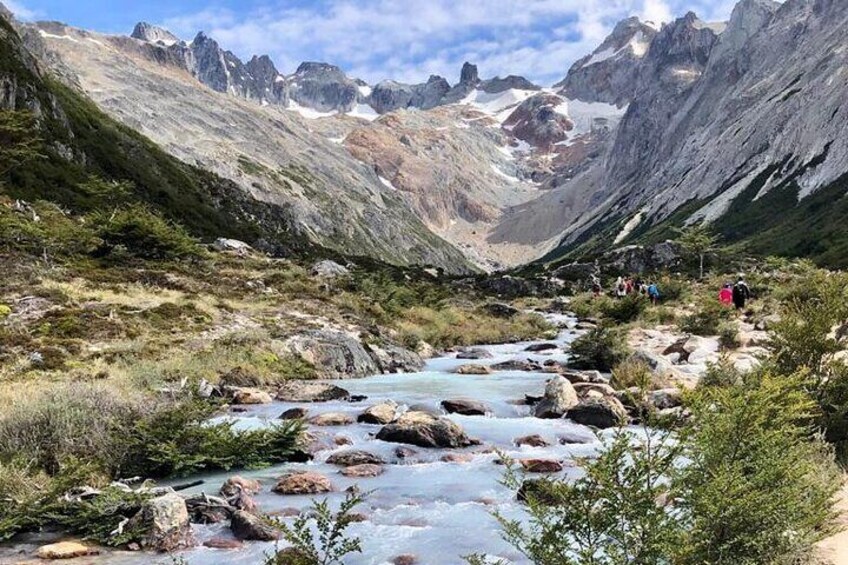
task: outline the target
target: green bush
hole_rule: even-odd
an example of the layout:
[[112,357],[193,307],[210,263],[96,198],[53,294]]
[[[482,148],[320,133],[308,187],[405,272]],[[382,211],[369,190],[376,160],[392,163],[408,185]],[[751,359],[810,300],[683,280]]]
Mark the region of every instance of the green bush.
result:
[[645,297],[637,293],[633,293],[624,297],[613,300],[607,301],[601,304],[601,312],[604,317],[620,324],[625,324],[636,320],[645,312],[649,305],[649,300]]
[[601,326],[590,331],[579,337],[571,344],[569,365],[577,369],[586,370],[598,370],[604,372],[608,372],[627,359],[630,353],[626,344],[623,334],[620,330]]
[[696,313],[687,316],[679,323],[681,331],[701,336],[711,336],[718,335],[721,324],[732,319],[734,311],[717,301],[709,301],[700,308]]
[[138,258],[168,260],[202,256],[202,252],[196,241],[181,227],[163,218],[160,214],[141,204],[135,204],[113,211],[98,211],[89,215],[88,219],[95,227],[97,235],[102,241],[98,249],[99,254],[105,256],[122,252]]
[[732,350],[737,349],[742,345],[739,336],[739,331],[737,326],[734,322],[726,321],[719,324],[718,329],[719,342],[720,346],[723,350]]

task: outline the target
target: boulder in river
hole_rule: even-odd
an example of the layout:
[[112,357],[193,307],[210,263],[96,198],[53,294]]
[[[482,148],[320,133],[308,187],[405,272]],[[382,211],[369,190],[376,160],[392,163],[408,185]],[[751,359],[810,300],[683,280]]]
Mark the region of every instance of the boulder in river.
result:
[[563,467],[561,463],[555,460],[545,459],[520,459],[519,463],[527,473],[556,473],[562,471]]
[[50,560],[68,559],[96,555],[101,552],[98,548],[86,545],[80,542],[68,540],[42,546],[38,548],[36,555],[41,559]]
[[350,415],[338,412],[327,412],[329,413],[320,414],[310,419],[309,421],[312,425],[319,426],[343,426],[352,424],[354,420]]
[[488,359],[493,356],[489,351],[481,348],[470,348],[459,351],[456,356],[456,359],[467,360],[473,360]]
[[285,420],[304,419],[308,416],[308,409],[301,407],[294,407],[283,412],[279,417],[279,419]]
[[348,450],[335,453],[329,456],[326,461],[327,463],[344,467],[367,464],[380,465],[386,463],[380,456],[361,450]]
[[616,395],[616,391],[610,385],[603,383],[574,383],[573,386],[579,397],[582,398],[592,395],[589,393],[596,393],[597,395],[614,397]]
[[418,353],[392,343],[381,343],[380,345],[370,344],[366,346],[368,351],[379,367],[380,372],[385,373],[407,373],[420,371],[424,366],[424,361]]
[[563,377],[559,376],[550,380],[546,386],[544,397],[536,406],[534,410],[534,415],[539,418],[553,419],[560,418],[569,410],[574,407],[579,403],[579,398],[572,384]]
[[599,398],[586,398],[574,407],[567,411],[566,417],[579,424],[604,429],[621,425],[626,424],[628,417],[627,411],[621,402],[617,398],[611,397],[603,397]]
[[492,369],[484,365],[474,364],[467,364],[459,367],[455,370],[455,373],[463,375],[487,375],[492,373]]
[[241,405],[270,404],[273,400],[270,394],[259,389],[244,387],[227,387],[226,392],[231,397],[234,404]]
[[216,524],[230,519],[232,513],[235,509],[228,501],[222,498],[208,495],[204,493],[200,493],[185,500],[186,506],[192,523],[206,524]]
[[441,402],[441,406],[450,414],[455,413],[468,416],[482,416],[491,410],[486,405],[478,401],[467,399],[449,399]]
[[286,343],[288,350],[313,366],[317,371],[319,378],[330,379],[341,379],[362,377],[380,373],[380,368],[361,342],[354,337],[341,331],[325,330],[311,330],[291,337]]
[[540,363],[532,360],[513,359],[510,360],[494,364],[490,366],[491,369],[497,371],[513,371],[536,372],[541,372],[544,368]]
[[392,401],[387,401],[371,406],[364,411],[357,417],[357,421],[361,423],[386,425],[394,420],[397,408],[397,404]]
[[258,480],[252,479],[248,479],[237,475],[227,479],[222,486],[220,490],[221,495],[228,498],[243,492],[249,495],[253,495],[259,493],[261,490],[261,484]]
[[242,510],[238,510],[233,513],[231,520],[231,529],[236,538],[241,540],[264,541],[273,541],[279,539],[280,533],[260,517]]
[[356,478],[366,478],[375,477],[383,474],[384,470],[381,465],[371,464],[362,464],[358,465],[354,465],[342,468],[340,472],[344,476]]
[[185,500],[176,493],[171,492],[144,502],[141,508],[129,521],[125,527],[126,530],[141,532],[140,544],[143,549],[161,552],[170,552],[180,549],[191,547],[194,543],[189,516]]
[[273,490],[277,493],[286,495],[295,494],[315,494],[328,493],[334,490],[333,485],[327,477],[318,473],[312,472],[294,472],[282,476]]
[[518,447],[525,445],[532,447],[546,447],[550,445],[547,441],[538,434],[533,434],[535,435],[531,435],[520,437],[515,439],[514,442]]
[[526,347],[524,351],[529,352],[541,352],[554,350],[558,348],[558,345],[554,343],[539,343],[535,344],[532,344]]
[[410,411],[404,414],[394,422],[383,427],[376,435],[376,439],[396,443],[405,443],[427,448],[451,448],[466,447],[474,444],[459,425],[446,418],[433,416],[427,413]]
[[348,391],[338,386],[314,382],[305,381],[291,380],[283,384],[278,390],[276,397],[277,400],[287,402],[325,402],[335,400],[347,400],[351,397]]
[[412,554],[402,554],[395,557],[391,560],[391,565],[417,565],[419,562],[416,556]]
[[203,542],[203,546],[213,549],[230,550],[238,550],[243,548],[244,544],[239,540],[230,538],[218,537],[213,537]]

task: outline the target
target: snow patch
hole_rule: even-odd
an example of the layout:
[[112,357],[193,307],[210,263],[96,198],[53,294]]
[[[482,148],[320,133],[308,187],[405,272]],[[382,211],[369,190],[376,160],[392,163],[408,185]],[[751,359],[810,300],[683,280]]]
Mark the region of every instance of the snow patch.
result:
[[569,146],[578,138],[592,132],[598,122],[604,120],[611,125],[618,122],[627,111],[627,106],[620,108],[614,105],[600,102],[585,102],[575,99],[563,99],[563,102],[555,107],[554,111],[570,119],[575,126],[568,134],[568,139],[555,144]]
[[628,46],[636,57],[641,58],[646,54],[650,46],[650,40],[646,37],[642,31],[639,31],[631,40],[628,44]]
[[339,136],[341,137],[329,138],[328,139],[329,141],[336,144],[342,144],[346,138],[346,136]]
[[392,184],[392,182],[387,179],[383,177],[378,175],[378,178],[383,185],[392,190],[397,191],[397,187]]
[[485,92],[481,90],[475,90],[458,103],[464,105],[469,105],[482,112],[492,117],[500,123],[503,123],[509,116],[514,108],[528,98],[538,93],[539,91],[515,89],[510,89],[494,94]]
[[333,111],[329,112],[321,112],[314,109],[302,106],[293,100],[290,100],[286,110],[293,111],[299,114],[306,119],[318,119],[332,116],[337,114]]
[[358,118],[373,121],[381,116],[370,106],[366,104],[357,104],[347,115]]
[[98,45],[102,47],[105,47],[105,44],[102,42],[96,39],[90,37],[86,37],[86,40],[93,43]]
[[612,48],[608,48],[600,52],[593,54],[591,58],[583,65],[584,68],[595,64],[603,62],[614,57],[619,52]]
[[366,85],[359,85],[358,88],[359,91],[362,96],[367,97],[372,93],[372,89],[370,86]]
[[632,218],[625,224],[620,232],[616,237],[613,244],[618,244],[623,241],[641,224],[644,215],[647,211],[647,208],[643,208]]
[[48,33],[43,30],[39,30],[39,34],[44,38],[55,39],[67,40],[78,43],[77,39],[67,35],[57,35]]
[[521,180],[514,176],[509,175],[496,166],[497,165],[492,164],[491,167],[492,169],[498,176],[511,183],[517,183]]

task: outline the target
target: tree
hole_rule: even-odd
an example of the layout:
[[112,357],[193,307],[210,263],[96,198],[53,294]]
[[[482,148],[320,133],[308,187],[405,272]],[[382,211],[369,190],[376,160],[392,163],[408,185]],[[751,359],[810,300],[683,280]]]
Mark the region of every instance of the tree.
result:
[[38,126],[35,116],[30,112],[4,109],[0,109],[0,177],[4,176],[14,169],[26,163],[43,157],[40,151],[43,142],[38,133]]
[[706,255],[716,250],[716,245],[719,239],[717,235],[711,232],[709,226],[701,225],[691,226],[685,229],[679,231],[680,235],[677,241],[683,248],[684,252],[691,256],[697,257],[699,262],[699,278],[703,280]]

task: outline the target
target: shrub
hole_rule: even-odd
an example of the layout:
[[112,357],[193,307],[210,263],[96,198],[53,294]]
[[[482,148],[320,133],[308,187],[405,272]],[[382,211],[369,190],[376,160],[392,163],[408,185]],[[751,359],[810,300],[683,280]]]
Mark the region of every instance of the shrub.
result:
[[640,317],[648,307],[649,301],[643,296],[637,293],[633,293],[622,298],[606,301],[600,306],[602,315],[607,318],[620,324],[625,324],[634,321]]
[[832,497],[842,482],[829,447],[813,435],[810,418],[814,405],[798,377],[773,376],[765,372],[746,375],[740,385],[725,387],[702,387],[690,400],[692,422],[684,454],[687,462],[677,480],[688,530],[681,562],[692,564],[706,563],[736,565],[791,562],[793,557],[809,555],[813,544],[832,532]]
[[670,383],[665,379],[654,373],[645,361],[637,358],[631,357],[613,367],[610,384],[616,389],[626,389],[634,387],[644,390],[655,390],[669,387]]
[[202,252],[196,241],[181,227],[166,220],[160,214],[141,204],[135,204],[113,211],[100,211],[90,214],[88,219],[96,228],[97,235],[102,241],[97,253],[105,256],[123,251],[131,256],[146,259],[170,260],[201,256]]
[[699,310],[695,313],[685,317],[680,324],[680,329],[684,332],[702,336],[709,336],[718,335],[721,323],[732,319],[733,311],[719,302],[710,300]]
[[[348,493],[337,512],[332,512],[327,499],[313,502],[312,512],[300,514],[290,526],[281,520],[272,519],[272,524],[281,531],[283,539],[292,546],[265,558],[265,565],[342,565],[346,555],[361,552],[361,542],[359,538],[351,538],[346,535],[346,529],[357,520],[352,510],[364,500],[360,494]],[[314,519],[316,525],[318,537],[314,535],[309,523]]]
[[681,300],[689,294],[691,286],[689,282],[679,278],[667,275],[659,278],[658,285],[664,302],[672,302]]
[[625,360],[630,353],[625,342],[624,335],[620,330],[601,326],[590,331],[579,337],[571,344],[569,365],[577,369],[588,370],[598,370],[604,372],[610,371]]
[[741,345],[738,328],[734,322],[726,321],[719,324],[718,328],[719,342],[722,349],[727,350],[731,350],[738,349]]

